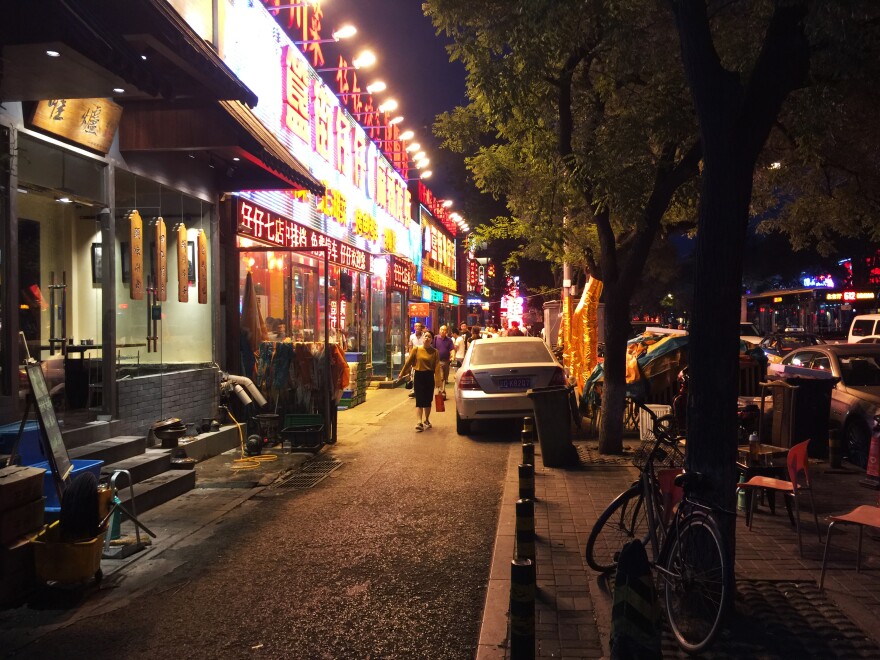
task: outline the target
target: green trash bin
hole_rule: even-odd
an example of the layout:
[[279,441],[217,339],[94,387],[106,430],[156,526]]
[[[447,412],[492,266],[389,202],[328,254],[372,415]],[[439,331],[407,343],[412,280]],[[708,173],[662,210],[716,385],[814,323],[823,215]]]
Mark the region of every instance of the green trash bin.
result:
[[571,441],[571,413],[569,405],[571,386],[550,386],[530,389],[527,393],[533,404],[535,425],[541,450],[542,460],[545,467],[567,467],[578,463],[577,451]]

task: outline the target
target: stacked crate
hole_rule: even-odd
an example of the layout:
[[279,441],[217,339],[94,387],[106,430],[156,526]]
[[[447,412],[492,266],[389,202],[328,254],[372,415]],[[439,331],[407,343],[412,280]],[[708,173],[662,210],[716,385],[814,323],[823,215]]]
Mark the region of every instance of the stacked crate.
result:
[[366,391],[371,377],[372,365],[367,363],[367,354],[360,352],[346,352],[346,359],[350,372],[350,381],[348,387],[343,393],[342,398],[338,405],[338,409],[346,409],[360,404],[364,402],[366,398]]
[[34,578],[34,561],[30,538],[43,527],[44,513],[44,501],[43,492],[44,470],[31,467],[12,466],[0,469],[0,607],[5,607],[17,601],[31,589]]

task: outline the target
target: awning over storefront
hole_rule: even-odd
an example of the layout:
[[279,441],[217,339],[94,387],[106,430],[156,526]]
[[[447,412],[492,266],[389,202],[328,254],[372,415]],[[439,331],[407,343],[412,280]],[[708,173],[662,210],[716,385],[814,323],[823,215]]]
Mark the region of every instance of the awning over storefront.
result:
[[190,98],[239,101],[253,107],[257,102],[257,96],[233,74],[216,53],[165,0],[30,0],[6,3],[0,27],[1,60],[0,101],[32,101],[54,98],[103,98],[112,96],[118,100],[163,97],[167,99]]
[[248,107],[238,101],[222,101],[218,104],[134,102],[125,104],[119,131],[119,146],[122,153],[173,151],[195,153],[200,151],[203,158],[207,158],[217,173],[217,188],[229,191],[249,190],[300,189],[319,195],[324,195],[324,187],[289,153],[281,142],[261,124]]

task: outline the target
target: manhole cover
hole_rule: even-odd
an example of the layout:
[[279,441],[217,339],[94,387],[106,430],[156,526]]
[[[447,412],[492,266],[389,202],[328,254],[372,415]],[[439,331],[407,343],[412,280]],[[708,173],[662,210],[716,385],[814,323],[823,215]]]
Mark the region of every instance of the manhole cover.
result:
[[306,489],[311,488],[319,483],[331,473],[342,465],[342,461],[334,459],[313,460],[303,465],[301,471],[282,477],[270,487],[274,488]]

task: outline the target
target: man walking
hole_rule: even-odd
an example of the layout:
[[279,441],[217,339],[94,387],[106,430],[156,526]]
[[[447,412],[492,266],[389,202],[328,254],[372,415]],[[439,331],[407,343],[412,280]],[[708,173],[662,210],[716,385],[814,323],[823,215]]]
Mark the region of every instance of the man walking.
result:
[[442,325],[439,329],[439,334],[434,341],[434,345],[439,353],[439,359],[442,376],[442,384],[440,391],[445,401],[446,397],[446,387],[450,370],[450,363],[454,349],[454,342],[448,335],[448,329],[446,325]]
[[[422,347],[424,339],[424,327],[422,323],[416,322],[414,325],[414,332],[410,335],[408,347],[408,351],[411,353],[413,349]],[[409,393],[409,398],[415,398],[415,391],[413,388]],[[411,375],[409,379],[413,379]]]

